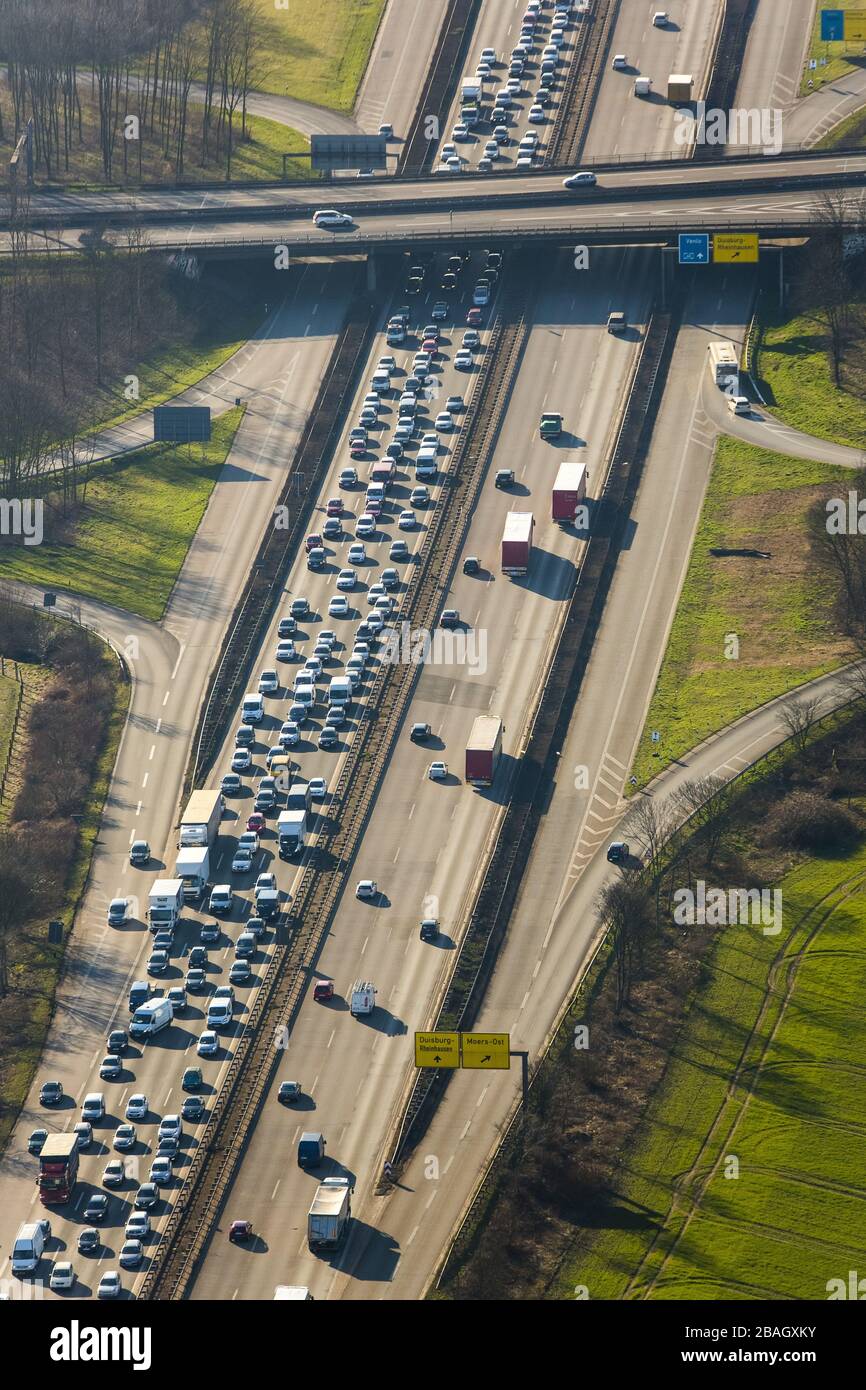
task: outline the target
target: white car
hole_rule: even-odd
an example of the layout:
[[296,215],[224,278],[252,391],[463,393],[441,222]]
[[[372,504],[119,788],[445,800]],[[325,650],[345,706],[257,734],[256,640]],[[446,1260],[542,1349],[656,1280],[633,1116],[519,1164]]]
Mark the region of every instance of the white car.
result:
[[376,881],[372,880],[364,879],[359,881],[356,887],[356,896],[361,899],[370,899],[378,896],[378,889]]
[[628,66],[628,62],[627,55],[623,54],[615,54],[612,63],[612,68],[615,70],[625,70]]
[[469,126],[464,122],[460,122],[452,129],[452,140],[458,142],[467,141],[470,137]]
[[442,147],[440,156],[443,161],[447,161],[448,158],[457,156],[457,152],[456,145],[451,142],[445,142]]
[[278,740],[281,747],[294,746],[299,740],[300,736],[300,732],[296,724],[292,721],[285,721],[281,727]]
[[452,156],[447,159],[445,163],[445,167],[448,172],[456,173],[461,172],[463,167],[461,159],[457,156]]
[[294,660],[296,653],[294,642],[290,639],[285,639],[278,643],[275,654],[275,659],[279,661],[289,661]]
[[137,1211],[132,1214],[126,1222],[125,1233],[127,1239],[136,1239],[140,1241],[149,1235],[151,1228],[149,1215],[144,1211]]
[[[274,873],[270,872],[259,873],[254,888],[254,896],[257,898],[260,892],[265,891],[276,890],[277,885]],[[216,990],[214,998],[219,994],[219,990]]]
[[455,368],[464,370],[471,369],[473,365],[472,353],[467,349],[460,349],[455,355],[453,364]]
[[409,510],[401,512],[398,519],[398,528],[402,530],[407,530],[414,529],[416,522],[415,513]]
[[359,543],[355,543],[349,547],[348,556],[348,561],[350,565],[356,565],[365,563],[367,558],[365,545]]
[[130,1097],[126,1104],[125,1113],[125,1118],[129,1121],[142,1120],[146,1119],[149,1109],[147,1096],[142,1093],[136,1093]]
[[97,1297],[100,1299],[110,1299],[117,1298],[121,1292],[122,1288],[119,1272],[111,1270],[104,1272],[100,1279],[97,1291]]
[[171,1137],[180,1140],[183,1134],[183,1125],[180,1115],[176,1113],[171,1113],[164,1116],[159,1125],[158,1132],[158,1138]]
[[246,847],[237,847],[231,863],[231,872],[234,874],[241,874],[249,872],[252,868],[253,856],[252,852]]
[[533,153],[526,149],[520,151],[515,165],[518,169],[523,168],[529,168],[533,167]]
[[667,11],[658,11],[654,13],[652,22],[654,27],[666,27],[669,22],[669,17]]
[[435,421],[435,427],[437,431],[447,432],[453,430],[453,421],[450,411],[443,411],[437,414]]
[[233,771],[240,772],[249,768],[252,761],[252,756],[248,748],[236,748],[233,753],[231,761],[231,767]]
[[325,779],[321,777],[314,777],[309,779],[309,788],[312,799],[323,799],[327,793],[327,784]]
[[305,672],[311,673],[314,677],[318,677],[321,673],[322,669],[322,661],[320,656],[315,655],[310,657],[306,660],[302,669]]
[[387,354],[380,357],[377,366],[377,371],[386,371],[390,376],[396,369],[396,361],[394,355]]
[[261,674],[258,684],[258,692],[261,694],[272,694],[279,690],[279,678],[275,669],[266,669]]
[[486,47],[481,50],[480,59],[483,62],[493,65],[497,64],[497,54],[495,49],[491,47]]
[[50,1273],[49,1286],[52,1291],[60,1291],[70,1289],[74,1286],[75,1280],[74,1268],[71,1262],[62,1261],[55,1264]]
[[136,1238],[125,1241],[119,1255],[119,1263],[122,1268],[135,1269],[140,1265],[143,1258],[143,1249],[140,1240]]
[[487,286],[481,285],[476,285],[473,294],[473,304],[477,307],[488,305],[489,300],[489,290]]
[[430,780],[443,780],[447,778],[448,774],[448,766],[445,762],[439,761],[434,761],[428,766],[427,775]]
[[375,534],[376,526],[376,520],[370,513],[364,513],[358,520],[356,525],[355,534],[362,537],[369,537]]
[[343,595],[335,595],[330,599],[328,607],[328,617],[347,617],[349,609],[348,601]]
[[515,77],[516,78],[509,78],[505,86],[505,90],[513,96],[519,95],[522,90],[522,85],[520,79]]
[[545,119],[545,113],[543,107],[537,104],[530,107],[528,114],[527,120],[534,123],[542,123]]
[[483,62],[479,62],[476,67],[476,77],[480,78],[482,81],[488,79],[492,76],[492,69],[489,63]]
[[347,568],[340,571],[336,581],[337,589],[349,591],[354,589],[357,577],[356,572],[353,568]]
[[217,1036],[214,1031],[209,1030],[202,1033],[197,1044],[197,1052],[199,1056],[211,1056],[217,1053],[219,1049],[219,1044]]

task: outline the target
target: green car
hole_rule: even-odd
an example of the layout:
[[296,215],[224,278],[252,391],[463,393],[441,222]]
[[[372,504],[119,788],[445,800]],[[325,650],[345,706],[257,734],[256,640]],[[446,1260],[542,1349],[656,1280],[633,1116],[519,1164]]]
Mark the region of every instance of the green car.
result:
[[194,1067],[190,1067],[184,1070],[182,1081],[182,1090],[190,1092],[198,1091],[201,1087],[203,1083],[202,1071],[198,1068]]
[[542,414],[540,425],[540,434],[542,438],[558,438],[562,431],[562,418],[561,414],[554,412],[546,412]]

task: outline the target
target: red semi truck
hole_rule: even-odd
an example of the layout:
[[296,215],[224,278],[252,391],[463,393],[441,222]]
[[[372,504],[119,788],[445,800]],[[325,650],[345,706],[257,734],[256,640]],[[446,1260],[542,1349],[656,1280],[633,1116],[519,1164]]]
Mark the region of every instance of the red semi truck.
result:
[[586,499],[587,473],[586,465],[580,462],[565,460],[560,465],[552,492],[552,520],[559,522],[574,523],[576,510]]
[[498,716],[480,715],[475,720],[466,749],[465,760],[465,781],[476,786],[489,786],[493,782],[502,750],[502,735],[504,731],[502,723]]
[[508,512],[501,544],[501,569],[503,574],[520,576],[526,574],[529,568],[534,526],[534,517],[532,513]]
[[39,1154],[39,1196],[44,1205],[57,1205],[65,1203],[70,1199],[77,1176],[79,1163],[78,1135],[74,1132],[49,1134]]

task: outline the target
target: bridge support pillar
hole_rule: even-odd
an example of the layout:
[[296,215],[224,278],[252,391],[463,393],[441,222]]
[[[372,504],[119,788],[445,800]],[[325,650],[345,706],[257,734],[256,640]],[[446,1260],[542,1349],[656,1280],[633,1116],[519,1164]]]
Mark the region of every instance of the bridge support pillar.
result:
[[377,261],[375,252],[368,253],[366,264],[366,288],[369,293],[375,292],[377,288]]

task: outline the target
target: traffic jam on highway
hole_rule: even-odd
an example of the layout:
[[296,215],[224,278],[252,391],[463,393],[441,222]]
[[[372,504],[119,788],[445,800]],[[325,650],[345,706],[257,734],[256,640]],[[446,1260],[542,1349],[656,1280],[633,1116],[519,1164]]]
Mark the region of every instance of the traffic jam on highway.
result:
[[[297,875],[331,807],[330,790],[362,717],[369,686],[400,620],[402,601],[470,406],[503,264],[502,254],[491,250],[479,260],[466,253],[408,258],[399,304],[388,314],[383,345],[339,448],[267,642],[272,658],[248,692],[209,787],[192,793],[180,819],[174,868],[154,876],[152,847],[133,838],[128,859],[145,884],[137,896],[118,896],[107,905],[108,928],[142,930],[140,964],[111,1021],[97,1075],[76,1116],[60,1084],[47,1077],[39,1095],[47,1116],[62,1109],[71,1120],[63,1131],[35,1128],[28,1142],[44,1207],[70,1208],[69,1235],[52,1234],[49,1217],[23,1223],[10,1260],[14,1275],[34,1275],[55,1244],[64,1247],[48,1275],[51,1290],[80,1292],[91,1284],[100,1299],[122,1296],[148,1267],[148,1258],[195,1148],[268,960],[276,928],[293,895],[278,883],[281,863]],[[309,1249],[332,1249],[342,1241],[351,1211],[351,1188],[327,1176],[310,1207]],[[490,787],[502,753],[503,721],[490,715],[477,717],[461,760],[466,786]],[[377,1005],[374,980],[322,978],[311,981],[308,1008],[345,996],[350,1018],[368,1016]],[[503,575],[525,576],[531,564],[534,514],[515,510],[507,513],[499,560]],[[553,520],[572,523],[587,494],[585,465],[563,462],[549,496]],[[174,1083],[158,1102],[147,1080],[169,1047],[177,1057]],[[325,1152],[325,1134],[304,1130],[296,1146],[299,1166],[313,1168]],[[457,773],[450,761],[436,756],[424,765],[430,793]],[[282,1081],[275,1095],[280,1106],[295,1107],[305,1097],[302,1079]],[[417,921],[419,948],[438,940],[441,924],[429,913]],[[409,718],[405,737],[422,749],[431,737],[430,723]],[[253,1225],[239,1212],[227,1228],[230,1241],[250,1241]],[[467,630],[459,610],[445,606],[439,616],[442,631]],[[375,900],[381,892],[377,881],[361,877],[353,886],[358,900]],[[556,438],[563,424],[558,414],[546,414],[538,427],[541,438]],[[507,494],[514,485],[514,470],[499,469],[490,484]],[[464,555],[462,574],[480,575],[479,557]]]

